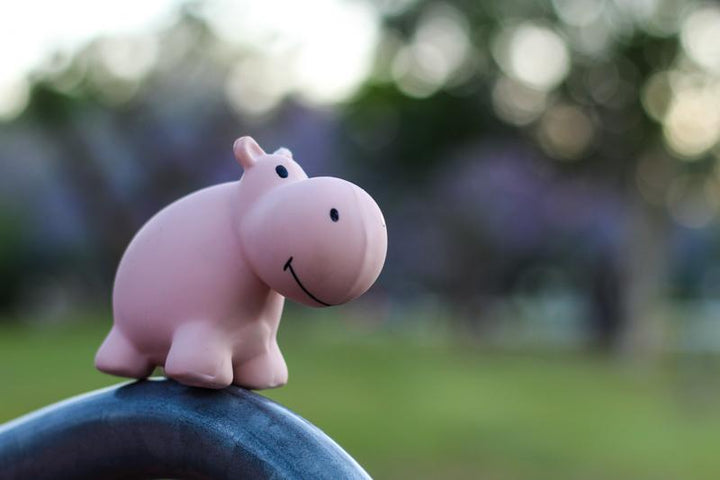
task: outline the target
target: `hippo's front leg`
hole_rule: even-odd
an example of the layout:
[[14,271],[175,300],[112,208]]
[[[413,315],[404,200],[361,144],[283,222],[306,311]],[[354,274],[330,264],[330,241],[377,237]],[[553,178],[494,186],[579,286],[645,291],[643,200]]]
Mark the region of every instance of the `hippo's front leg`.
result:
[[233,384],[253,389],[263,389],[279,387],[285,385],[288,380],[288,370],[284,359],[277,344],[273,341],[272,345],[264,352],[241,363],[235,364]]
[[231,349],[224,335],[213,322],[198,321],[184,324],[175,331],[170,349],[167,356],[164,367],[166,375],[187,385],[209,388],[223,388],[231,384],[233,378]]

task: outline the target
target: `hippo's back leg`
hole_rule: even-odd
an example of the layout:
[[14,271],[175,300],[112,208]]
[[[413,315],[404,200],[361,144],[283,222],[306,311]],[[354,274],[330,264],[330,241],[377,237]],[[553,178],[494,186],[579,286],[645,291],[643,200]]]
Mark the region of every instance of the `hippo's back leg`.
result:
[[104,372],[111,374],[125,377],[140,378],[144,378],[148,376],[152,373],[154,366],[148,361],[147,357],[139,352],[131,341],[114,325],[110,332],[97,352],[95,359],[95,364],[98,369]]

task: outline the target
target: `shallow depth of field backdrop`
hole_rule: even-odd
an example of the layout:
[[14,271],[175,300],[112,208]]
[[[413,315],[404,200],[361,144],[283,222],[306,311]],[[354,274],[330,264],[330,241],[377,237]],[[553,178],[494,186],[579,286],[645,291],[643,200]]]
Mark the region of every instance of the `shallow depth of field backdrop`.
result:
[[71,395],[119,381],[95,372],[91,360],[110,324],[110,295],[114,268],[134,232],[159,208],[192,190],[239,177],[230,147],[237,136],[251,134],[268,150],[287,145],[309,174],[342,176],[362,186],[375,197],[386,215],[390,241],[386,267],[378,283],[360,301],[323,311],[288,304],[278,339],[291,369],[289,386],[266,393],[325,429],[377,478],[548,479],[716,479],[720,474],[720,128],[720,8],[716,3],[674,0],[435,1],[379,0],[112,2],[34,0],[6,5],[0,18],[0,422]]

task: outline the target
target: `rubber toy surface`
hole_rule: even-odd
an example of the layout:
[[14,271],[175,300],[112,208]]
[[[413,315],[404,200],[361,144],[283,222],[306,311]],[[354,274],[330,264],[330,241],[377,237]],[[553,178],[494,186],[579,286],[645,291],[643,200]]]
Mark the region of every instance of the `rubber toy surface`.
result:
[[361,295],[374,283],[384,264],[387,246],[386,224],[378,205],[365,191],[350,182],[332,177],[309,178],[285,148],[267,155],[251,137],[237,139],[232,150],[244,171],[239,181],[216,185],[191,194],[167,206],[148,221],[130,243],[118,267],[113,292],[114,325],[94,358],[98,370],[123,377],[143,378],[150,375],[155,366],[163,366],[167,376],[187,385],[221,389],[231,384],[256,389],[279,387],[287,382],[288,370],[275,338],[286,297],[309,306],[319,307],[343,304]]

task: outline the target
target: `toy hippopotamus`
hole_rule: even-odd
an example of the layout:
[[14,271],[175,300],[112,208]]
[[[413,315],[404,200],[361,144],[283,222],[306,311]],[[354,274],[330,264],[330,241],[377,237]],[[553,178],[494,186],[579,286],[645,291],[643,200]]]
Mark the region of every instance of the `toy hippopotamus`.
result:
[[374,283],[384,264],[387,246],[386,225],[381,211],[369,194],[350,182],[332,177],[309,178],[286,148],[267,155],[251,137],[243,137],[234,142],[234,155],[244,171],[240,180],[209,187],[189,195],[167,206],[148,221],[131,241],[118,267],[113,292],[113,327],[97,353],[95,363],[98,370],[120,376],[142,378],[149,376],[155,366],[163,366],[166,375],[190,386],[221,388],[231,384],[257,389],[277,387],[287,383],[288,370],[275,338],[286,296],[308,306],[321,307],[343,304],[361,295]]

